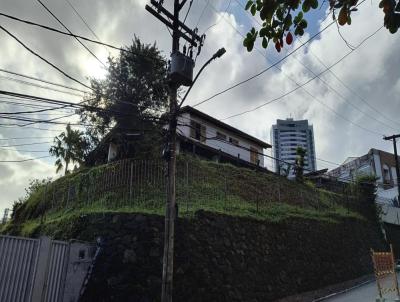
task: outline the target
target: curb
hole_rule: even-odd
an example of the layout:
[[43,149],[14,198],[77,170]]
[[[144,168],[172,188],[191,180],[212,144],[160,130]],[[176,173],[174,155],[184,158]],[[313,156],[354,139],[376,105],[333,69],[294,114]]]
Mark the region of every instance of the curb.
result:
[[368,280],[356,285],[338,292],[333,293],[323,297],[316,299],[312,300],[312,302],[317,302],[325,300],[329,298],[331,298],[341,294],[346,293],[352,290],[360,287],[367,284],[372,282],[376,280],[374,278],[369,280]]

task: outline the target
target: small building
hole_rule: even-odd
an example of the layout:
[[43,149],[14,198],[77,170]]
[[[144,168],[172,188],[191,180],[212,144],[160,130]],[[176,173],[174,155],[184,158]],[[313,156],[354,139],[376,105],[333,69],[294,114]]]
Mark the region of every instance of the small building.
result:
[[390,203],[398,195],[397,186],[397,177],[395,165],[395,158],[394,154],[376,149],[370,149],[368,153],[359,157],[350,157],[345,160],[343,164],[327,173],[330,176],[337,178],[341,181],[348,182],[355,180],[357,177],[365,175],[372,176],[376,176],[377,180],[377,202]]
[[242,131],[204,113],[190,106],[186,106],[181,109],[178,119],[177,133],[178,137],[177,148],[178,153],[190,153],[200,157],[220,162],[228,162],[239,166],[264,168],[264,149],[271,148],[271,145]]

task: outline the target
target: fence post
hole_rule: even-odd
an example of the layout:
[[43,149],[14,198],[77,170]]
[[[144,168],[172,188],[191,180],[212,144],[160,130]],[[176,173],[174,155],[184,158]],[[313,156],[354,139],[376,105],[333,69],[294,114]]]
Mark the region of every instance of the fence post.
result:
[[42,203],[41,204],[41,211],[42,209],[41,218],[41,223],[43,223],[44,219],[44,215],[46,211],[46,199],[47,189],[48,183],[46,183],[44,190]]
[[89,196],[90,184],[90,178],[91,180],[90,174],[88,174],[87,179],[86,189],[87,193],[86,204],[89,205],[89,200],[90,196],[89,198],[90,194]]
[[188,215],[189,209],[189,164],[187,160],[186,161],[186,211]]
[[256,211],[258,214],[259,210],[259,193],[257,193],[256,196]]
[[50,238],[46,237],[40,237],[38,248],[37,255],[39,255],[36,266],[36,271],[35,275],[33,279],[34,283],[32,295],[32,301],[42,301],[46,282],[46,278],[47,272],[50,256],[51,246],[51,242]]
[[133,173],[133,162],[131,162],[130,167],[130,180],[129,195],[129,202],[133,201],[132,200],[132,191],[133,187],[132,189]]
[[225,196],[224,201],[224,210],[227,210],[226,204],[227,202],[227,180],[225,172],[224,174],[224,196],[225,194],[224,198]]
[[280,203],[281,202],[281,198],[280,185],[278,181],[277,185],[278,191],[278,202]]
[[67,199],[66,203],[67,207],[68,207],[70,196],[70,181],[68,181],[67,192]]
[[303,192],[301,189],[300,192],[302,206],[304,206],[304,199]]

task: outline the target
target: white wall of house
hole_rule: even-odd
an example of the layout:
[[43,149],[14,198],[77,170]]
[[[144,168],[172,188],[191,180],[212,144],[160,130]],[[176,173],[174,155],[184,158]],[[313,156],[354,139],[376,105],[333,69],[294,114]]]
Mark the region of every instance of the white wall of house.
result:
[[398,195],[398,190],[396,185],[395,187],[388,189],[386,189],[386,190],[381,187],[378,187],[377,190],[377,199],[376,197],[377,202],[381,203],[385,203],[392,204],[392,200]]
[[381,217],[382,221],[388,223],[393,224],[400,225],[400,208],[394,207],[391,205],[383,203],[381,203],[382,210],[381,213]]
[[[227,143],[223,142],[219,140],[211,139],[206,139],[206,141],[202,143],[217,150],[220,150],[235,157],[239,157],[243,160],[251,162],[250,157],[250,151],[244,149],[233,145],[229,143],[229,138],[233,138],[239,142],[239,146],[250,149],[251,147],[257,149],[258,153],[263,153],[263,148],[255,142],[253,142],[236,134],[232,132],[219,127],[207,121],[195,116],[191,116],[189,113],[185,113],[178,117],[178,133],[187,137],[190,137],[191,130],[190,123],[190,119],[206,127],[205,132],[207,138],[216,137],[217,133],[218,132],[227,136]],[[260,166],[264,167],[264,156],[258,154],[258,159],[260,162]]]

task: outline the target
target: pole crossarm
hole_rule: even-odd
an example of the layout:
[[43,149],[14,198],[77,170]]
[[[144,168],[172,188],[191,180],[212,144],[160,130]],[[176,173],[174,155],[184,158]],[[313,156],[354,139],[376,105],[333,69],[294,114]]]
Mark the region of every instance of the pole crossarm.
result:
[[[174,28],[171,20],[174,20],[174,15],[171,13],[158,2],[155,0],[150,0],[151,3],[157,10],[152,9],[150,6],[146,5],[146,10],[147,10],[155,16],[170,28],[172,29]],[[181,37],[188,41],[189,42],[194,46],[197,47],[197,43],[201,43],[202,39],[195,31],[191,29],[182,22],[180,20],[176,20],[178,27],[182,29],[184,33],[183,32],[179,30]],[[167,21],[160,13],[164,14],[170,21],[168,21],[168,24],[158,17],[159,16],[165,20]],[[183,6],[186,1],[184,1],[180,4],[179,11],[182,7],[180,6]],[[184,34],[187,38],[191,39],[191,41],[189,41],[184,37]],[[187,35],[191,36],[193,38],[189,38]],[[151,11],[151,10],[155,12],[151,12]]]
[[[147,5],[146,4],[145,9],[158,19],[168,27],[172,29],[173,27],[173,26],[172,22],[161,15],[149,5]],[[177,33],[180,37],[184,39],[188,42],[195,47],[197,47],[197,43],[196,40],[195,40],[184,33],[179,31]]]
[[400,134],[396,134],[396,135],[389,136],[385,136],[384,139],[385,140],[392,140],[398,138],[400,138]]

